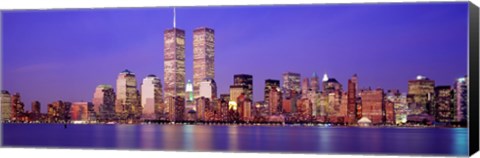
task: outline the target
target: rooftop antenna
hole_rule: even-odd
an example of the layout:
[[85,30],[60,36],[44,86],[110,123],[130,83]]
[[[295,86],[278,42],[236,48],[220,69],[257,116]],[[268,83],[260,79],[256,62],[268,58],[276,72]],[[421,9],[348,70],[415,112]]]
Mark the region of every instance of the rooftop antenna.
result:
[[176,10],[174,6],[173,11],[173,28],[176,28]]

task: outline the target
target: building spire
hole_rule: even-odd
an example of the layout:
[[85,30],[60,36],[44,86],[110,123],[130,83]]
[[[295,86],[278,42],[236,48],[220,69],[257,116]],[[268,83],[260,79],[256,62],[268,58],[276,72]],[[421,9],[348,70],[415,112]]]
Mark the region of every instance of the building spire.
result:
[[173,11],[173,28],[176,28],[176,10],[174,6]]

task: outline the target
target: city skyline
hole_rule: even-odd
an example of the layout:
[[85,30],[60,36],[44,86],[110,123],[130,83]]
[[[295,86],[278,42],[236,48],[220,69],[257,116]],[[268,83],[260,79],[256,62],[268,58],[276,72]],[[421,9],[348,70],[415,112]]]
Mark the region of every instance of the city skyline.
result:
[[[265,80],[270,79],[280,80],[283,85],[282,74],[285,72],[293,72],[300,73],[302,79],[306,77],[310,78],[312,73],[316,72],[320,76],[326,72],[332,78],[336,78],[343,86],[343,90],[346,91],[347,81],[352,74],[358,74],[359,82],[359,88],[368,87],[376,88],[380,87],[386,90],[391,89],[399,89],[403,92],[406,92],[407,86],[407,81],[413,79],[418,75],[424,75],[436,81],[437,85],[452,85],[456,78],[466,75],[467,60],[467,46],[463,43],[466,43],[467,29],[467,19],[463,22],[450,23],[443,20],[446,17],[441,17],[442,21],[438,21],[430,22],[419,29],[417,25],[413,30],[405,30],[407,35],[413,36],[420,32],[424,31],[425,36],[431,35],[434,37],[426,37],[420,36],[418,41],[409,42],[411,41],[402,41],[402,47],[387,48],[397,44],[395,40],[389,39],[381,35],[382,31],[371,31],[377,33],[372,40],[364,42],[363,44],[373,42],[373,44],[383,42],[377,40],[383,39],[387,40],[386,45],[390,44],[389,46],[385,46],[388,52],[395,52],[393,48],[403,48],[398,57],[391,57],[396,60],[405,58],[405,65],[399,67],[395,67],[396,62],[387,59],[392,54],[382,54],[385,50],[379,49],[377,53],[372,46],[364,46],[368,48],[361,47],[359,43],[352,43],[353,48],[344,48],[344,45],[339,48],[339,44],[344,43],[343,39],[345,31],[359,35],[369,30],[358,31],[353,30],[337,29],[337,33],[342,37],[334,38],[318,38],[323,36],[317,34],[326,33],[321,31],[311,32],[312,35],[299,33],[303,42],[307,41],[307,44],[300,43],[292,41],[288,37],[279,37],[283,32],[294,37],[297,32],[281,27],[272,27],[272,29],[266,29],[262,30],[260,24],[259,31],[250,34],[248,29],[243,32],[238,33],[233,30],[229,31],[223,27],[220,26],[208,18],[199,18],[204,20],[199,22],[190,16],[200,13],[199,17],[209,17],[217,14],[209,14],[197,10],[207,10],[211,9],[213,13],[221,11],[228,13],[250,10],[260,12],[264,19],[273,17],[273,21],[279,23],[284,23],[279,16],[275,16],[267,13],[274,13],[288,9],[295,11],[294,13],[313,13],[318,12],[323,13],[322,9],[332,12],[332,11],[345,9],[347,13],[351,14],[360,13],[366,14],[367,20],[371,20],[373,26],[375,22],[375,18],[386,21],[388,17],[376,15],[372,15],[376,12],[384,12],[385,8],[396,9],[402,11],[416,8],[425,11],[424,7],[429,8],[432,13],[441,13],[450,15],[452,20],[458,20],[457,16],[463,16],[462,12],[466,15],[466,11],[457,8],[468,7],[464,4],[449,3],[451,4],[436,5],[418,4],[402,6],[386,4],[389,7],[378,8],[373,5],[346,5],[342,6],[330,5],[308,6],[270,7],[266,6],[256,7],[231,7],[232,11],[221,8],[210,7],[200,8],[177,8],[177,26],[185,31],[185,53],[186,75],[185,80],[193,80],[193,70],[192,61],[193,42],[192,40],[194,28],[201,27],[208,27],[215,30],[215,74],[218,90],[218,96],[229,92],[228,88],[233,84],[232,80],[234,74],[248,74],[253,76],[253,92],[255,101],[262,100]],[[145,35],[149,32],[143,32],[144,38],[133,35],[126,35],[119,32],[109,32],[111,36],[100,36],[106,38],[107,47],[101,49],[119,49],[119,51],[110,50],[111,52],[103,54],[96,54],[99,58],[103,57],[106,59],[86,60],[80,60],[84,58],[92,57],[91,54],[82,54],[90,49],[94,51],[102,51],[96,49],[98,45],[83,41],[87,45],[79,45],[76,47],[86,46],[86,50],[78,51],[74,54],[65,55],[59,51],[49,51],[55,53],[47,54],[41,57],[37,56],[25,57],[21,58],[17,53],[33,53],[31,52],[23,52],[29,49],[17,47],[19,42],[11,41],[8,39],[27,40],[22,38],[23,36],[16,37],[16,31],[29,31],[24,28],[17,30],[11,27],[22,24],[22,22],[34,22],[27,20],[31,17],[40,16],[47,16],[43,18],[49,19],[60,15],[54,15],[56,11],[36,12],[38,15],[26,11],[17,13],[13,12],[8,12],[4,13],[5,24],[4,29],[5,33],[4,68],[4,78],[3,89],[7,90],[11,93],[19,92],[22,96],[22,101],[26,103],[28,109],[30,103],[35,100],[39,100],[42,106],[41,111],[45,113],[46,105],[58,100],[75,102],[80,101],[91,101],[96,86],[103,84],[107,84],[115,86],[115,77],[122,69],[128,69],[135,73],[137,78],[137,89],[140,90],[141,80],[149,74],[154,74],[163,79],[163,34],[158,34],[171,27],[172,22],[171,18],[158,19],[155,23],[166,28],[156,28],[157,34],[151,35]],[[98,14],[103,15],[99,17],[109,17],[114,19],[118,16],[130,12],[136,13],[131,18],[144,14],[152,16],[147,18],[152,18],[158,16],[171,16],[171,8],[156,8],[154,9],[108,9],[93,11],[95,10],[75,10],[59,11],[63,13],[67,12],[73,15],[77,15],[80,19]],[[120,44],[126,42],[132,45],[142,45],[142,43],[129,42],[122,38],[113,38],[116,36],[121,36],[125,38],[132,36],[143,40],[151,38],[147,43],[151,48],[144,50],[143,47],[136,49],[130,48],[131,52],[145,51],[147,53],[137,53],[117,54],[117,52],[121,52],[125,53],[123,48],[119,48],[115,47],[128,47]],[[105,24],[98,28],[93,24],[99,24],[100,21],[94,22],[83,21],[87,29],[87,34],[98,33],[105,30],[109,24]],[[395,21],[405,25],[420,21],[425,18],[435,18],[432,20],[440,20],[436,16],[416,17],[411,14],[405,15],[397,15],[395,16],[414,18],[410,20],[402,19],[406,21]],[[321,47],[303,48],[303,46],[314,44],[319,41],[328,43],[328,39],[332,39],[333,51]],[[370,58],[378,58],[374,62],[382,63],[381,66],[377,67],[371,65],[371,59],[366,59],[360,60],[363,56],[356,56],[356,54],[364,52],[368,54],[367,50],[373,51],[367,56]],[[62,81],[61,78],[73,79],[78,78],[82,81],[87,82],[78,82],[79,86],[70,84],[73,88],[63,86],[63,82],[71,81],[73,80]],[[40,46],[35,46],[35,41],[28,41],[23,41],[34,45],[34,48],[53,49],[59,49],[58,45],[54,42],[54,44],[48,44],[44,47]],[[77,19],[59,19],[55,21],[66,26],[70,29],[76,28],[69,25],[69,22],[78,22]],[[33,80],[29,77],[25,77],[26,74],[33,75],[44,72],[52,74],[50,75],[44,75],[45,79],[36,78]],[[37,92],[39,86],[55,87],[48,94]],[[59,60],[73,60],[73,67],[69,66],[63,67],[62,62],[58,65]],[[109,56],[114,56],[114,59],[116,55],[126,55],[126,57],[120,58],[119,63],[114,60],[109,60]],[[54,57],[46,63],[40,63],[36,65],[32,60],[39,59],[43,61],[49,57]],[[94,69],[83,69],[82,64],[76,65],[83,62],[89,64],[93,64]],[[420,53],[417,57],[418,59],[404,56],[412,55],[407,50],[416,50],[415,53]],[[346,23],[357,21],[351,17],[346,19],[339,18],[337,22],[342,22],[342,19]],[[232,32],[234,37],[255,42],[235,41],[235,38],[226,38],[228,35],[232,36]],[[106,65],[101,61],[107,61],[113,66],[102,67],[98,67],[94,64]],[[352,65],[346,64],[337,64],[337,62],[329,63],[332,58],[339,58],[333,61],[352,63]],[[411,72],[404,72],[404,74],[393,73],[403,69],[404,71],[414,69],[419,71]],[[62,76],[65,72],[60,70],[72,68],[72,72],[67,73],[71,75]],[[349,56],[345,57],[346,50],[360,48],[360,50],[350,52]],[[440,60],[440,62],[428,63],[424,63],[425,59],[431,62],[431,58]],[[450,30],[456,33],[436,35],[432,33],[447,32]],[[309,26],[307,22],[299,24],[295,23],[293,28],[297,28],[301,25]],[[258,45],[256,42],[265,42],[270,45],[262,47],[257,47],[265,44]],[[251,57],[247,55],[253,53],[254,54],[265,53],[265,55]],[[443,5],[447,6],[452,5],[456,7],[444,7],[449,11],[445,11],[441,9]],[[439,23],[438,28],[431,29],[429,25],[435,25]],[[384,67],[392,68],[388,72],[378,67]],[[446,56],[438,56],[438,52],[446,52]],[[33,38],[42,39],[40,32],[37,36],[33,35]],[[25,80],[34,82],[32,83],[18,84]],[[194,24],[187,25],[188,18],[192,20]],[[295,46],[287,47],[280,43],[291,44]],[[116,19],[118,22],[127,24],[127,21]],[[281,65],[286,65],[296,67],[288,69]],[[379,79],[384,76],[391,76],[385,81],[381,81],[387,79]],[[274,57],[279,61],[268,62]],[[241,31],[240,27],[229,26],[231,27],[228,29],[237,28]],[[398,34],[392,37],[400,38],[403,36]],[[331,20],[334,16],[322,17]],[[464,34],[455,32],[455,31],[464,30]],[[218,23],[228,19],[217,19]],[[319,60],[312,60],[309,56],[313,56]],[[79,39],[86,38],[81,35],[77,35]],[[272,35],[272,41],[263,39],[270,39],[268,35]],[[367,24],[360,29],[368,29]],[[315,30],[315,27],[311,26],[308,30]],[[152,31],[153,28],[147,26],[147,30]],[[442,43],[449,43],[448,45],[438,46]],[[258,37],[251,41],[250,36]],[[151,15],[157,11],[162,14]],[[252,62],[241,62],[244,60],[252,60]],[[368,75],[371,74],[383,74],[378,76]],[[49,95],[51,96],[39,96],[34,94]],[[425,43],[421,43],[422,39],[427,39]],[[163,87],[166,81],[161,79]],[[388,64],[383,62],[389,61],[394,63]],[[34,27],[31,32],[37,32]],[[436,72],[439,69],[447,71]],[[258,19],[258,17],[247,17],[249,18]],[[60,37],[53,37],[55,41]],[[465,52],[463,53],[451,53],[449,52]],[[303,55],[291,56],[299,53]],[[242,57],[241,53],[248,54]],[[245,48],[238,51],[234,49]],[[286,49],[283,51],[278,51],[278,49]],[[291,15],[280,14],[283,16],[289,16]],[[320,21],[317,25],[324,24]],[[411,60],[411,65],[406,63]],[[20,17],[19,21],[14,17]],[[350,36],[353,38],[359,38],[356,36]],[[79,74],[71,74],[79,71]],[[390,32],[395,35],[396,31]],[[430,38],[440,39],[437,41]],[[58,91],[63,92],[60,96]],[[373,10],[365,9],[371,7]],[[128,27],[122,29],[133,29]],[[97,70],[97,72],[90,72],[93,70]],[[420,65],[418,68],[413,65]],[[396,29],[406,29],[404,27]],[[282,64],[284,60],[287,64]],[[305,8],[307,11],[300,10]],[[318,51],[320,54],[313,53]],[[132,63],[130,60],[137,61]],[[327,30],[333,28],[327,27]],[[389,29],[383,31],[389,32]],[[238,65],[244,63],[241,67]],[[92,32],[88,32],[90,28]],[[113,41],[109,41],[110,37]],[[265,62],[257,62],[259,61],[267,61]],[[419,8],[417,6],[424,6]],[[309,51],[302,51],[311,49]],[[386,27],[385,25],[380,27]],[[298,52],[292,52],[299,50]]]

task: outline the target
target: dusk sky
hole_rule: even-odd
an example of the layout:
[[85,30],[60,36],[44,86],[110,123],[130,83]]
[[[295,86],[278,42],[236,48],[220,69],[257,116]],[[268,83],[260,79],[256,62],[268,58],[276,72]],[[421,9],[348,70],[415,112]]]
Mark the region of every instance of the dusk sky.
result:
[[[463,2],[449,3],[377,4],[344,4],[281,6],[194,7],[177,7],[177,27],[186,31],[186,67],[187,79],[193,80],[193,43],[192,38],[194,29],[198,27],[209,27],[215,29],[215,79],[218,87],[218,94],[228,93],[229,85],[233,84],[233,75],[242,73],[254,75],[254,101],[263,100],[264,79],[281,79],[283,73],[288,71],[301,73],[302,77],[311,77],[313,72],[317,72],[320,77],[325,73],[339,81],[346,91],[348,78],[358,73],[360,88],[366,87],[390,89],[399,89],[403,92],[407,92],[407,82],[420,74],[435,80],[436,85],[452,85],[456,78],[467,75],[468,2]],[[91,101],[96,86],[100,84],[109,84],[115,87],[117,75],[126,68],[136,73],[138,89],[144,77],[150,74],[157,75],[163,83],[163,32],[173,27],[173,8],[142,8],[6,11],[2,12],[2,51],[3,59],[2,89],[7,90],[11,93],[20,92],[26,110],[30,110],[32,100],[39,100],[42,105],[41,112],[46,112],[46,105],[57,100],[72,101]]]

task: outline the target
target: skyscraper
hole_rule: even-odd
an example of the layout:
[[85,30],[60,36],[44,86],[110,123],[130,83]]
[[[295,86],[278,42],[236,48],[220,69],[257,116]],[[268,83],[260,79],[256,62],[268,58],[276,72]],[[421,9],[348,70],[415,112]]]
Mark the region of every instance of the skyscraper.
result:
[[245,94],[248,99],[253,100],[253,79],[252,75],[244,74],[238,74],[234,75],[234,85],[239,86],[246,86],[246,90]]
[[455,105],[455,121],[460,122],[466,122],[467,120],[467,116],[468,98],[468,84],[467,86],[468,80],[467,82],[468,78],[466,77],[461,77],[463,78],[458,78],[454,85]]
[[350,80],[349,78],[348,83],[347,102],[347,111],[346,122],[351,124],[352,123],[356,123],[356,96],[357,92],[356,90],[358,81],[356,75],[354,75]]
[[165,85],[164,89],[165,97],[173,97],[178,96],[185,97],[185,31],[177,28],[173,28],[165,31],[164,34],[164,79]]
[[209,78],[214,79],[215,77],[215,73],[214,69],[215,67],[214,63],[215,51],[214,52],[215,47],[215,43],[214,30],[210,28],[202,27],[203,28],[198,28],[194,30],[193,35],[194,33],[193,42],[193,67],[194,81],[193,79],[194,98],[199,97],[200,91],[200,84],[205,78]]
[[429,114],[433,114],[431,107],[432,104],[434,91],[435,83],[434,81],[427,78],[428,77],[421,76],[417,76],[416,80],[412,80],[408,81],[408,90],[407,99],[409,106],[409,107],[412,111],[412,114],[420,114],[425,112]]
[[207,99],[214,100],[217,96],[217,88],[215,80],[211,78],[205,78],[204,80],[200,82],[199,92],[199,96],[202,97],[209,98]]
[[399,90],[389,90],[386,95],[386,101],[393,102],[394,104],[395,123],[398,124],[407,122],[407,117],[409,113],[409,110],[406,97],[406,94],[402,94]]
[[269,98],[270,92],[273,87],[279,88],[280,86],[280,82],[281,81],[272,79],[268,79],[266,80],[265,80],[264,97],[264,104],[269,105]]
[[308,93],[310,90],[310,85],[309,78],[304,78],[302,81],[301,87],[302,93],[302,98],[306,98],[308,97]]
[[19,93],[15,93],[11,98],[12,102],[11,107],[12,105],[12,116],[14,120],[21,120],[21,119],[24,115],[24,103],[21,101],[21,97]]
[[300,82],[301,76],[299,73],[287,72],[283,74],[283,81],[282,88],[284,92],[283,93],[286,99],[287,98],[291,98],[293,95],[293,93],[300,94],[301,92]]
[[186,108],[191,108],[189,107],[193,108],[195,99],[194,98],[193,85],[191,81],[192,80],[187,80],[187,83],[185,89],[185,94]]
[[98,85],[95,90],[92,101],[94,108],[93,108],[95,112],[99,117],[100,120],[109,120],[114,118],[115,114],[115,100],[116,98],[115,93],[111,85],[107,85],[103,84],[102,85]]
[[34,114],[40,114],[41,112],[40,113],[41,108],[41,105],[39,101],[33,101],[31,105],[31,112]]
[[157,76],[153,75],[148,75],[145,79],[144,77],[141,87],[141,104],[143,108],[143,112],[142,117],[146,119],[157,119],[159,114],[164,109],[160,109],[163,103],[163,97],[161,81],[160,80]]
[[118,114],[126,114],[128,118],[138,118],[140,115],[142,110],[141,109],[139,93],[138,94],[136,78],[134,73],[128,70],[123,70],[118,76],[116,84],[117,84],[115,111]]
[[384,94],[383,89],[377,89],[373,90],[370,89],[361,91],[362,107],[362,113],[363,117],[367,117],[371,120],[373,124],[379,124],[384,123],[384,114],[383,114],[385,110],[384,105]]
[[1,103],[1,117],[2,121],[10,120],[12,116],[12,103],[11,96],[9,92],[5,90],[2,90]]
[[314,72],[310,81],[310,85],[311,91],[315,93],[319,92],[319,78],[317,74],[317,73]]
[[325,82],[324,80],[322,84],[323,86],[323,92],[327,93],[326,94],[338,92],[342,91],[342,85],[334,78],[328,78]]
[[[270,112],[268,113],[271,115],[276,115],[281,113],[282,111],[282,94],[280,88],[273,85],[270,91],[269,96],[268,107]],[[290,112],[290,107],[289,110]]]
[[435,97],[434,104],[436,111],[434,115],[437,122],[449,122],[453,121],[454,117],[454,114],[455,110],[453,106],[453,101],[454,97],[453,96],[453,92],[450,86],[436,86],[435,89]]
[[72,121],[76,121],[85,123],[90,121],[94,121],[95,119],[94,114],[93,116],[94,110],[94,105],[90,102],[73,102],[70,108],[68,109],[70,114],[71,118]]

